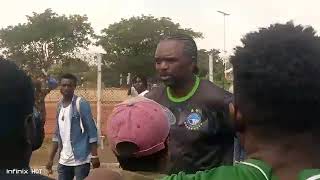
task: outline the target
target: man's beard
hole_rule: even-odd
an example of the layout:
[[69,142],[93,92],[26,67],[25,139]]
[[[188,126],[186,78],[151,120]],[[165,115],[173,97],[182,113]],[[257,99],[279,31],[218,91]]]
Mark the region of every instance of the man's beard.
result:
[[161,81],[163,82],[165,86],[171,87],[175,87],[176,86],[176,82],[175,79],[171,78],[170,79],[164,80]]

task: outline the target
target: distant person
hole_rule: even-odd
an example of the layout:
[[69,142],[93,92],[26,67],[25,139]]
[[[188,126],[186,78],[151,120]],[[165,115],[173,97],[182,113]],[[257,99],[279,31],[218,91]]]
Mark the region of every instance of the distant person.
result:
[[320,123],[319,119],[320,99],[320,81],[314,79],[320,75],[320,38],[312,27],[295,26],[292,22],[285,24],[275,24],[266,28],[262,28],[257,32],[248,33],[242,40],[244,46],[236,48],[235,55],[231,57],[234,70],[234,82],[235,104],[230,104],[231,113],[234,118],[236,128],[240,135],[240,139],[248,154],[248,159],[233,166],[225,166],[193,174],[187,174],[183,172],[164,178],[164,180],[268,180],[320,180]]
[[46,118],[46,114],[45,99],[46,97],[50,92],[58,87],[58,83],[56,79],[52,77],[47,75],[47,74],[43,69],[43,74],[40,76],[42,77],[34,78],[33,81],[35,88],[35,110],[39,113],[39,117],[41,120],[43,124],[45,124]]
[[143,76],[134,76],[132,79],[131,85],[132,84],[130,89],[129,90],[128,96],[129,95],[133,96],[131,97],[139,96],[143,96],[149,92],[148,90],[148,86],[147,79]]
[[208,169],[222,165],[229,165],[233,163],[233,152],[234,134],[232,126],[228,116],[228,104],[232,98],[231,94],[207,80],[202,79],[198,76],[197,57],[197,47],[195,41],[190,37],[186,35],[179,35],[164,38],[160,41],[155,52],[155,67],[164,85],[153,89],[145,97],[152,99],[171,110],[177,119],[176,123],[171,126],[169,146],[170,161],[168,164],[168,174],[175,173],[183,171],[190,173]]
[[50,77],[46,80],[39,78],[37,80],[33,80],[33,82],[35,89],[35,104],[34,108],[33,117],[35,120],[35,126],[37,131],[39,135],[39,138],[37,138],[33,145],[33,150],[36,150],[40,148],[43,142],[45,134],[44,125],[45,127],[46,115],[45,98],[47,94],[49,94],[51,90],[55,89],[58,85],[58,83],[54,78]]
[[29,77],[13,63],[7,60],[0,58],[0,84],[1,82],[0,91],[0,112],[1,116],[0,120],[1,124],[0,129],[0,143],[2,147],[0,150],[0,179],[8,180],[12,179],[33,180],[41,180],[52,179],[37,173],[31,169],[29,165],[34,143],[37,142],[40,137],[35,126],[35,120],[33,115],[34,109],[34,88],[30,77]]
[[143,96],[150,91],[148,91],[148,86],[147,79],[143,76],[135,76],[132,81],[133,81],[133,86],[136,90],[139,96]]
[[96,126],[92,116],[90,105],[86,100],[75,95],[74,93],[77,83],[77,78],[71,74],[64,74],[61,78],[60,82],[61,90],[60,89],[63,98],[58,104],[56,119],[57,126],[53,139],[53,144],[48,163],[47,163],[46,167],[51,173],[52,171],[53,160],[59,147],[59,159],[58,170],[59,180],[73,180],[75,176],[77,180],[81,180],[88,176],[90,169],[90,161],[95,169],[101,166],[97,152],[97,143],[98,139]]
[[115,171],[105,168],[99,168],[90,173],[87,180],[101,180],[106,179],[111,180],[115,180],[119,178],[134,180],[144,180],[160,178],[164,176],[168,154],[167,144],[170,127],[170,123],[175,122],[175,117],[170,111],[159,104],[153,101],[143,97],[135,97],[124,102],[116,106],[111,115],[107,125],[107,135],[110,145],[118,160],[122,169]]

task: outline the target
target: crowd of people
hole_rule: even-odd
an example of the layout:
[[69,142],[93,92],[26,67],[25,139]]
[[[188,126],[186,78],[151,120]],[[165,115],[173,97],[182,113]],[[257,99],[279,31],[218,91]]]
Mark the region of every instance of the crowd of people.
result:
[[[174,35],[161,39],[155,52],[155,68],[163,84],[148,91],[145,77],[135,76],[129,92],[133,97],[115,106],[106,126],[108,142],[120,165],[119,169],[101,168],[97,150],[99,138],[89,103],[83,98],[74,94],[78,80],[73,74],[65,74],[60,79],[60,90],[63,97],[57,106],[56,129],[53,139],[52,148],[46,168],[52,173],[53,160],[58,151],[59,161],[57,170],[59,180],[83,179],[96,180],[102,179],[115,180],[129,179],[200,180],[287,180],[295,179],[304,180],[320,180],[320,147],[318,111],[320,107],[320,84],[316,79],[320,73],[320,38],[312,27],[299,25],[289,22],[285,24],[274,24],[245,35],[242,40],[243,45],[236,48],[230,59],[233,66],[234,80],[234,94],[229,93],[207,80],[201,79],[198,75],[196,42],[190,37],[185,35]],[[0,142],[4,145],[0,152],[0,179],[51,179],[43,175],[32,173],[29,164],[32,151],[37,148],[34,144],[43,138],[43,134],[36,127],[36,119],[34,115],[35,99],[34,87],[30,78],[11,61],[0,59],[0,98],[1,123]],[[12,173],[14,169],[23,170],[24,173]],[[240,147],[244,148],[244,153]]]

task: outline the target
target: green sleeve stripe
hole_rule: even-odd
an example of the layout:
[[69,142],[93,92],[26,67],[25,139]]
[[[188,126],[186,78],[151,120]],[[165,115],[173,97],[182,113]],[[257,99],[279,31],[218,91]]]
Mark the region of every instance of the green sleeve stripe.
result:
[[305,180],[316,180],[320,179],[320,174],[312,176]]
[[266,179],[266,180],[270,180],[269,179],[265,172],[258,166],[254,164],[247,162],[240,162],[238,163],[242,164],[253,167],[260,171],[262,174]]

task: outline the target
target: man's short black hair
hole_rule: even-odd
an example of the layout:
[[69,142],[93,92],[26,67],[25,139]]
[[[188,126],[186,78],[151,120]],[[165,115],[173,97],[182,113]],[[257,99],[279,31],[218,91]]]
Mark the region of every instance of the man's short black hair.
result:
[[[193,62],[197,63],[198,55],[198,51],[196,43],[192,37],[188,35],[184,34],[176,34],[174,35],[167,36],[161,39],[164,40],[174,40],[183,41],[184,43],[184,48],[183,52],[185,56],[190,57],[190,58]],[[194,74],[198,74],[199,73],[199,69],[196,65],[193,71]]]
[[68,79],[73,81],[76,87],[77,83],[77,77],[74,75],[70,73],[65,73],[67,74],[63,74],[60,78],[60,83],[62,79]]
[[25,72],[21,70],[11,61],[0,58],[0,80],[1,84],[0,89],[0,116],[1,114],[0,123],[1,123],[0,130],[0,141],[3,148],[1,148],[0,153],[5,156],[11,158],[16,158],[13,155],[17,157],[24,153],[27,143],[25,137],[25,130],[24,126],[26,118],[33,112],[34,102],[34,88],[32,84],[31,78],[27,76]]
[[258,127],[267,134],[272,134],[274,131],[284,133],[295,133],[308,132],[313,128],[319,129],[320,91],[320,82],[318,79],[320,75],[320,39],[312,27],[306,27],[289,22],[285,24],[274,24],[266,28],[262,28],[257,32],[248,33],[242,40],[243,46],[235,48],[235,55],[230,58],[234,68],[234,81],[235,103],[243,114],[243,119],[247,120],[249,125]]
[[194,62],[197,62],[198,51],[197,50],[197,46],[194,40],[191,36],[184,34],[177,34],[169,36],[163,38],[162,40],[174,40],[183,41],[184,43],[184,51],[183,51],[186,56],[191,58],[190,59]]

